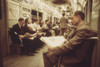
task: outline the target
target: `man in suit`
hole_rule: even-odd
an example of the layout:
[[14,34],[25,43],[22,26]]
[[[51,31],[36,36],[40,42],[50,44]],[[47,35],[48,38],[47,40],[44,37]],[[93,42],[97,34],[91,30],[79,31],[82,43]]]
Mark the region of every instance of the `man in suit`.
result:
[[63,12],[62,17],[60,20],[60,26],[61,30],[60,33],[62,36],[67,29],[67,26],[68,20],[65,16],[65,12],[64,14]]
[[[25,32],[24,31],[23,27],[24,23],[24,19],[23,18],[19,18],[18,21],[18,23],[14,25],[13,26],[10,31],[10,33],[13,44],[18,44],[16,45],[21,44],[22,44],[22,40],[24,37]],[[21,52],[23,52],[23,48],[21,46]]]
[[[97,35],[95,31],[92,30],[88,23],[84,20],[85,18],[85,16],[83,12],[81,11],[76,11],[73,16],[73,24],[77,26],[77,27],[72,30],[68,36],[67,40],[64,42],[64,44],[58,47],[52,48],[48,47],[49,50],[48,53],[47,52],[44,56],[44,61],[45,67],[53,67],[53,64],[54,66],[57,62],[59,57],[63,57],[61,59],[61,63],[63,67],[83,67],[81,66],[76,66],[74,65],[79,65],[86,57],[88,51],[86,50],[88,50],[90,46],[87,44],[83,45],[82,46],[83,42],[87,42],[84,40],[89,37],[92,37]],[[51,62],[49,63],[51,66],[46,65],[46,62]]]
[[25,34],[23,28],[24,23],[24,19],[23,18],[19,18],[18,23],[12,26],[14,27],[11,28],[11,32],[10,32],[12,40],[14,44],[21,44],[21,40],[19,40],[23,38],[23,34]]

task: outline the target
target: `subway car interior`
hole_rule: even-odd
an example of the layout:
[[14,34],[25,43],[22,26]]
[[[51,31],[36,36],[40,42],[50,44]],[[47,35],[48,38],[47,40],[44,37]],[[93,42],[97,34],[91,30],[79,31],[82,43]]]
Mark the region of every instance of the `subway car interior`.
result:
[[0,0],[0,67],[100,67],[100,19],[100,0]]

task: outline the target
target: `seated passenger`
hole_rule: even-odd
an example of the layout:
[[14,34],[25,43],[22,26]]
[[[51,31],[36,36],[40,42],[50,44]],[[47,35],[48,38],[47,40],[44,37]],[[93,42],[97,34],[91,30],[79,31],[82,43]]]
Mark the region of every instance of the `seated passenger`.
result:
[[39,23],[39,19],[35,19],[35,23],[34,21],[33,26],[34,27],[36,31],[41,31],[41,28]]
[[50,20],[46,20],[42,27],[42,31],[46,33],[45,37],[46,36],[51,36],[52,34],[52,29],[51,31],[52,27],[52,24],[48,21]]
[[60,25],[59,27],[58,22],[56,22],[53,26],[53,28],[52,28],[55,32],[55,34],[56,36],[60,34]]
[[[36,31],[32,26],[31,19],[30,18],[26,18],[25,22],[24,31],[26,34],[27,32],[27,36],[25,33],[23,40],[24,49],[24,53],[26,53],[28,55],[32,55],[35,51],[35,46],[34,41],[33,41],[35,37],[33,36],[32,35],[36,33]],[[30,40],[30,38],[31,38],[31,39]]]
[[[24,19],[23,18],[19,18],[18,21],[18,23],[14,25],[13,26],[10,31],[10,33],[13,44],[22,44],[22,40],[21,40],[24,36],[23,35],[25,34],[23,26],[24,26]],[[21,53],[23,53],[23,48],[21,46]]]
[[39,19],[35,19],[35,22],[33,24],[33,28],[36,30],[37,34],[37,35],[34,40],[34,44],[37,46],[35,48],[37,49],[43,46],[44,43],[40,40],[41,34],[40,33],[42,32],[42,28],[41,28],[39,23]]
[[34,24],[31,23],[31,19],[30,18],[26,18],[25,22],[24,31],[29,33],[34,34],[36,31],[32,25]]
[[49,29],[47,25],[48,21],[47,19],[43,24],[42,27],[42,29],[46,30],[44,29]]
[[[74,65],[76,65],[81,63],[85,59],[87,54],[86,53],[88,52],[82,49],[86,49],[87,48],[81,46],[82,41],[83,42],[85,38],[92,37],[97,35],[96,32],[93,31],[89,25],[84,19],[85,19],[85,16],[83,12],[81,11],[76,11],[73,16],[73,19],[74,25],[77,25],[77,28],[74,28],[70,33],[68,36],[68,41],[67,39],[65,43],[64,41],[64,44],[58,47],[52,48],[48,47],[49,50],[48,53],[47,52],[44,56],[44,61],[45,67],[53,67],[57,62],[59,57],[60,57],[62,58],[61,63],[63,67],[79,67]],[[50,66],[46,64],[47,60],[49,61],[51,66]],[[73,51],[76,49],[79,49],[78,52]],[[76,47],[80,46],[79,48]],[[83,66],[78,66],[81,67]]]

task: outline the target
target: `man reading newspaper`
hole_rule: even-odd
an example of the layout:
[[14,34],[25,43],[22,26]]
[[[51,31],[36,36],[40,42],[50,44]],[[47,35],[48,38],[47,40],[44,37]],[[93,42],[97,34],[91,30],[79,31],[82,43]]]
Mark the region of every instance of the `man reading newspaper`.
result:
[[[88,66],[84,66],[85,64],[81,65],[84,59],[86,59],[88,52],[88,50],[91,45],[88,44],[82,45],[84,40],[86,42],[85,38],[86,40],[86,38],[96,36],[96,34],[92,29],[88,23],[84,20],[85,18],[85,16],[83,12],[81,11],[76,11],[73,16],[72,19],[73,17],[72,23],[73,21],[73,25],[74,25],[77,27],[73,29],[69,34],[67,38],[66,42],[63,43],[63,45],[51,48],[52,47],[48,47],[49,51],[48,52],[44,54],[44,66],[47,67],[53,67],[56,63],[57,65],[57,61],[59,64],[59,57],[61,57],[61,61],[60,64],[61,62],[61,67],[91,67],[89,66],[88,65],[87,63],[86,65]],[[90,42],[89,42],[89,43],[93,44]]]

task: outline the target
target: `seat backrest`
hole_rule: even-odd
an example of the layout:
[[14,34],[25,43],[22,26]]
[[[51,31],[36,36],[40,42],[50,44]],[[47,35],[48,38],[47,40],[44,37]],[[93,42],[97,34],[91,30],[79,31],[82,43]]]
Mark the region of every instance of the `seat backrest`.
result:
[[93,48],[91,58],[91,67],[95,67],[96,63],[96,59],[97,47],[97,42],[98,38],[94,39],[96,40],[96,42]]
[[22,39],[21,41],[19,38],[15,38],[13,34],[12,33],[12,28],[9,28],[8,34],[9,36],[9,44],[10,46],[23,47]]
[[[93,56],[94,54],[93,53],[95,49],[95,47],[97,43],[97,39],[95,38],[89,38],[85,40],[84,41],[80,47],[79,45],[79,47],[76,51],[76,56],[80,59],[80,64],[78,65],[85,67],[88,67],[86,66],[91,67],[91,63],[93,63]],[[80,50],[80,51],[79,52],[79,50]],[[83,52],[83,53],[82,54],[82,52]],[[78,55],[78,53],[79,53],[79,54]],[[79,58],[79,57],[80,57],[81,58]],[[84,65],[85,66],[83,66],[83,65]]]
[[[94,57],[96,51],[95,51],[95,47],[97,43],[97,40],[98,38],[97,37],[94,37],[94,38],[88,38],[88,39],[86,39],[80,44],[78,46],[76,46],[76,48],[70,52],[69,54],[65,55],[63,58],[65,57],[67,57],[67,55],[68,55],[68,59],[67,58],[65,58],[66,60],[64,60],[62,61],[62,60],[60,60],[61,62],[66,63],[64,64],[65,65],[65,67],[67,67],[68,65],[70,65],[70,67],[94,67],[92,66],[96,62],[94,60],[96,59]],[[70,54],[70,55],[69,55]]]

